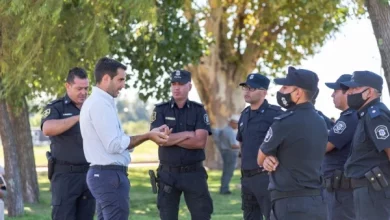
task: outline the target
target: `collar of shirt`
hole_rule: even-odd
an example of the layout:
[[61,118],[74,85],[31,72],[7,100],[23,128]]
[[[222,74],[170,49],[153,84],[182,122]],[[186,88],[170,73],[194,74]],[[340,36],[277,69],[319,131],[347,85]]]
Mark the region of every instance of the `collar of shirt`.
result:
[[265,109],[267,109],[269,105],[268,101],[265,99],[264,100],[264,101],[260,107],[256,110],[252,110],[249,106],[244,113],[249,113],[249,111],[256,111],[256,113],[264,113]]
[[355,112],[354,111],[354,110],[349,108],[345,110],[340,113],[340,116],[344,115],[348,115]]
[[310,102],[304,102],[306,103],[301,103],[294,106],[288,109],[288,111],[293,111],[299,109],[314,109],[314,107],[312,103]]
[[[177,107],[178,107],[173,97],[172,97],[170,101],[170,107],[172,108],[176,106]],[[190,108],[190,102],[188,98],[187,98],[186,102],[184,106],[185,107]]]
[[67,93],[66,93],[63,99],[65,104],[69,104],[73,102],[72,101],[68,95]]
[[375,105],[379,103],[380,102],[380,98],[378,98],[373,100],[367,104],[361,109],[358,112],[358,114],[359,118],[363,117],[367,112],[370,107]]
[[105,91],[95,86],[93,87],[92,88],[92,94],[95,94],[100,97],[108,101],[115,106],[115,101],[113,97]]

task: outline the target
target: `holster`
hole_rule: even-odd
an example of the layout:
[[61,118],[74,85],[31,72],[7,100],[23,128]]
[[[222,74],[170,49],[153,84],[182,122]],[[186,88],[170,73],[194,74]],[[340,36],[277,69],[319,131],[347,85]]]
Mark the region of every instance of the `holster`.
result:
[[157,192],[157,188],[158,178],[156,176],[154,171],[153,170],[149,170],[150,182],[152,187],[152,191],[155,195]]
[[340,170],[335,170],[333,177],[333,181],[332,185],[333,189],[339,189],[341,184],[341,180],[343,175],[343,172]]
[[388,182],[385,175],[384,175],[382,171],[379,167],[376,167],[372,169],[372,171],[376,178],[382,188],[385,188],[389,186]]
[[48,179],[51,180],[52,176],[53,176],[55,163],[55,158],[53,157],[52,156],[50,152],[48,150],[46,153],[46,157],[48,161]]

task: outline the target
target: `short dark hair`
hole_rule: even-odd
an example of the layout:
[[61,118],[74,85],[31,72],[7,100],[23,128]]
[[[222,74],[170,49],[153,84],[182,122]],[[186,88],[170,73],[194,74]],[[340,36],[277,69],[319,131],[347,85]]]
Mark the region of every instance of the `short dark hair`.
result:
[[104,75],[107,74],[109,75],[112,80],[117,74],[117,70],[120,69],[118,68],[126,70],[127,68],[126,66],[119,62],[113,59],[105,57],[101,58],[101,60],[100,58],[95,67],[95,71],[94,72],[96,83],[100,83],[101,82]]
[[316,103],[316,99],[318,95],[318,90],[314,91],[308,90],[303,89],[305,95],[308,101],[309,101],[314,105]]
[[73,67],[75,68],[70,69],[68,73],[68,75],[66,81],[66,82],[70,84],[74,83],[74,80],[76,77],[81,79],[85,79],[87,78],[87,74],[85,70],[83,68],[77,67]]

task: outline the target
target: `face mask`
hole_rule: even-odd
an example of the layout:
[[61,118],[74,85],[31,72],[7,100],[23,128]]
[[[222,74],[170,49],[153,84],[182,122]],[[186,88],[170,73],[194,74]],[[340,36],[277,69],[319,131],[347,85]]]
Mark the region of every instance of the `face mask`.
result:
[[[286,94],[284,94],[280,92],[277,92],[277,101],[280,106],[287,109],[292,107],[296,105],[297,104],[293,102],[291,98],[291,93],[293,92]],[[294,89],[293,93],[295,91]]]
[[367,89],[361,92],[362,93],[351,94],[347,96],[347,101],[348,105],[351,109],[358,110],[363,106],[367,99],[365,101],[362,96],[362,95]]

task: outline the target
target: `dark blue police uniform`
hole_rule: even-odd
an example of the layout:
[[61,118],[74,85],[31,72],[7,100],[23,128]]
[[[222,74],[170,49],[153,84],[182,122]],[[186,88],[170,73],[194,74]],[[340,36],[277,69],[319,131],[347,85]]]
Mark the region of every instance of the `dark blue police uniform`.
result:
[[[242,111],[238,124],[237,141],[241,142],[241,175],[242,173],[241,182],[242,207],[244,219],[262,219],[263,215],[267,219],[269,219],[271,207],[271,202],[268,189],[269,179],[267,173],[263,168],[258,166],[257,161],[257,154],[260,146],[269,128],[273,122],[275,117],[279,115],[283,112],[279,106],[271,105],[265,99],[261,106],[257,109],[251,110],[250,105]],[[244,86],[249,86],[252,88],[259,88],[268,89],[270,81],[267,77],[259,74],[249,74],[246,82],[239,85]]]
[[[83,143],[79,123],[77,123],[69,129],[60,135],[50,137],[51,143],[50,147],[52,156],[55,161],[53,177],[52,175],[51,179],[52,205],[52,218],[57,220],[62,219],[66,220],[73,219],[87,220],[92,219],[95,211],[95,200],[88,189],[86,181],[86,176],[89,166],[85,158],[83,150]],[[50,103],[46,107],[43,113],[41,124],[41,130],[45,121],[55,119],[64,119],[72,116],[79,115],[80,111],[66,94],[65,96]]]
[[[326,219],[326,206],[323,198],[321,195],[321,189],[323,185],[321,170],[321,164],[324,158],[328,135],[326,126],[324,120],[317,114],[312,103],[308,102],[292,105],[291,101],[285,113],[275,118],[275,121],[268,131],[263,143],[260,148],[263,153],[268,156],[273,155],[278,159],[279,164],[275,171],[270,173],[270,183],[268,188],[271,192],[272,209],[271,210],[271,219],[277,220],[284,219],[293,220],[312,219],[321,220]],[[301,69],[296,69],[290,67],[286,78],[282,79],[275,79],[276,84],[291,86],[296,86],[311,91],[315,91],[318,83],[318,78],[316,74],[310,71]],[[278,103],[285,106],[289,103],[284,96],[279,96]]]
[[[329,130],[334,126],[334,122],[321,112],[322,111],[316,110],[317,113],[322,117],[325,122],[328,129]],[[317,98],[319,93],[319,89],[318,88],[312,99],[313,106],[314,104],[315,106],[316,100]]]
[[[173,220],[178,219],[179,206],[181,194],[183,193],[188,208],[191,214],[191,219],[198,220],[205,220],[210,219],[213,211],[213,206],[211,197],[208,188],[207,180],[208,176],[206,171],[202,163],[205,159],[205,153],[203,149],[186,149],[176,145],[167,147],[159,147],[158,151],[160,163],[157,174],[158,178],[158,192],[157,205],[160,212],[160,218],[163,220]],[[208,116],[202,104],[187,100],[183,108],[179,108],[176,104],[173,98],[169,101],[156,105],[152,117],[151,130],[165,124],[173,129],[171,133],[176,133],[186,131],[194,131],[201,129],[208,131],[210,136],[211,132]],[[186,71],[180,71],[181,77],[190,77],[190,73]],[[177,74],[174,71],[172,78]]]
[[[390,189],[389,185],[390,177],[390,167],[389,158],[384,150],[390,148],[389,127],[390,129],[390,111],[378,98],[359,108],[358,113],[359,120],[352,144],[352,151],[345,165],[345,172],[346,176],[351,178],[350,184],[353,189],[354,202],[356,213],[356,219],[390,219]],[[382,92],[383,79],[378,75],[374,73],[366,71],[355,71],[351,81],[342,83],[346,88],[351,88],[367,86]],[[350,106],[356,104],[351,98],[357,96],[349,95],[348,102]]]
[[[326,184],[326,188],[324,191],[328,209],[328,220],[334,220],[341,219],[350,220],[355,219],[355,212],[353,202],[353,192],[349,185],[349,179],[343,175],[344,169],[344,165],[348,157],[350,152],[352,139],[357,126],[358,120],[356,110],[348,109],[341,112],[340,117],[336,122],[329,132],[328,142],[332,143],[335,147],[334,149],[326,153],[322,168],[323,170]],[[351,80],[352,74],[344,74],[334,83],[325,83],[330,88],[336,90],[342,90],[340,83]]]

